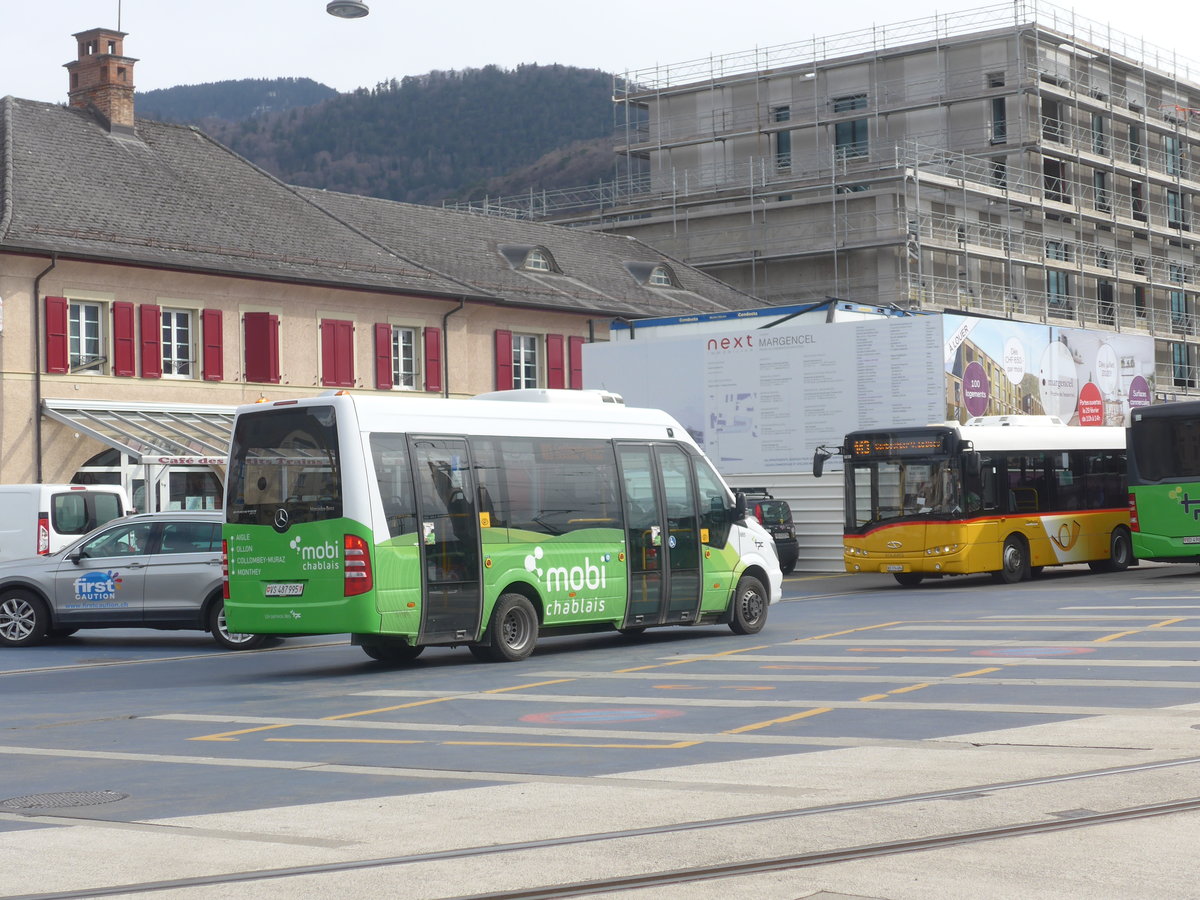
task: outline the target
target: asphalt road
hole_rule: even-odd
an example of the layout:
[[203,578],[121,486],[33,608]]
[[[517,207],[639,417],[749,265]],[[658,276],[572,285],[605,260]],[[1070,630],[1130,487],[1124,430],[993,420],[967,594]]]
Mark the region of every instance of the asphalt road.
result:
[[84,632],[50,645],[0,651],[4,706],[0,742],[0,897],[356,897],[403,889],[404,897],[566,896],[795,898],[826,895],[884,898],[1200,897],[1194,861],[1200,811],[1200,576],[1194,566],[1147,566],[1098,576],[1081,567],[1053,570],[1017,587],[966,577],[901,589],[887,576],[792,575],[762,634],[742,637],[723,627],[662,629],[633,639],[613,634],[545,639],[528,661],[480,664],[464,649],[432,649],[404,669],[374,663],[341,636],[286,640],[255,652],[223,652],[203,633],[120,630]]

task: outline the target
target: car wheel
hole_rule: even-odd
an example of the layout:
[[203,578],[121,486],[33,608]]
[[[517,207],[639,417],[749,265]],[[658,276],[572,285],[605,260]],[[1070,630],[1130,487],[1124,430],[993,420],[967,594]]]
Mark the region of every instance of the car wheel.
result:
[[26,591],[12,590],[0,594],[0,643],[10,646],[28,646],[38,643],[44,639],[49,629],[49,615],[45,604],[38,598]]
[[538,618],[533,606],[525,596],[513,592],[501,596],[494,607],[487,633],[490,643],[481,647],[485,652],[485,659],[498,662],[516,661],[526,658],[533,652],[538,634]]
[[223,599],[219,599],[210,605],[208,628],[214,639],[222,648],[234,650],[246,650],[258,648],[266,642],[267,637],[263,635],[234,632],[228,630]]
[[360,642],[361,648],[368,656],[377,661],[391,665],[401,665],[414,661],[425,649],[424,645],[412,645],[397,639],[385,640],[364,640]]
[[733,606],[729,626],[734,633],[744,635],[760,632],[766,622],[769,598],[761,582],[753,576],[744,576],[739,581],[733,597]]

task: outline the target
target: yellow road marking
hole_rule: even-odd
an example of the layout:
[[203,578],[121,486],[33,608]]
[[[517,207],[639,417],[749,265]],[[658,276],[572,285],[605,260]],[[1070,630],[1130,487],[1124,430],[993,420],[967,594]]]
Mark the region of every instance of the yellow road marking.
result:
[[957,674],[951,677],[962,678],[978,675],[987,674],[994,672],[1001,671],[1001,667],[988,667],[990,668],[985,668]]
[[204,736],[189,738],[189,740],[198,741],[234,741],[236,736],[258,732],[289,727],[293,727],[289,724],[275,724],[270,725]]
[[903,647],[893,648],[865,648],[861,647],[853,648],[847,648],[847,652],[879,652],[884,653],[889,652],[916,653],[946,653],[957,652],[958,648],[907,648]]
[[1148,626],[1144,629],[1134,629],[1110,635],[1096,639],[1094,642],[1106,642],[1118,639],[1123,637],[1140,633],[1145,630],[1156,628],[1160,628],[1186,620],[1182,617],[1178,617],[1165,620]]
[[1170,619],[1148,626],[1149,629],[1160,628],[1169,625],[1185,621],[1185,617],[1176,618]]
[[872,702],[876,700],[886,699],[887,695],[885,694],[875,694],[858,698],[860,702]]
[[738,734],[771,726],[772,725],[794,721],[832,711],[832,708],[821,707],[796,714],[739,727],[722,732],[724,734]]
[[891,690],[886,693],[890,694],[903,694],[932,686],[930,683],[922,683]]
[[504,688],[492,689],[482,692],[485,693],[501,693],[520,690],[530,688],[563,683],[579,680],[575,678],[564,678],[509,687]]
[[831,637],[840,636],[857,632],[871,630],[899,625],[905,623],[902,621],[895,621],[869,626],[860,627],[832,633],[804,638],[796,638],[793,643],[818,640]]
[[316,738],[268,738],[268,742],[299,743],[374,744],[417,744],[436,743],[441,745],[472,746],[545,747],[595,748],[616,749],[675,749],[693,746],[703,742],[693,741],[684,741],[667,744],[598,744],[542,742],[466,741],[440,741],[394,739]]
[[614,674],[622,674],[635,672],[708,660],[740,653],[752,652],[757,650],[768,649],[770,645],[763,645],[753,647],[737,649],[698,657],[694,657],[662,663],[619,670],[615,670]]

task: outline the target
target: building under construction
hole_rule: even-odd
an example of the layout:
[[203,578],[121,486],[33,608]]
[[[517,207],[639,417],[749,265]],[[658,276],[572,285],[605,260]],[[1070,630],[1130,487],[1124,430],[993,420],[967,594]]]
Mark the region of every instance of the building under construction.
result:
[[633,235],[774,305],[837,297],[910,309],[962,310],[1020,320],[1145,333],[1155,338],[1157,399],[1192,392],[1200,365],[1194,310],[1200,271],[1193,205],[1200,194],[1200,66],[1050,4],[1019,1],[630,73],[614,80],[619,160],[615,181],[587,188],[484,201],[487,211],[548,219]]

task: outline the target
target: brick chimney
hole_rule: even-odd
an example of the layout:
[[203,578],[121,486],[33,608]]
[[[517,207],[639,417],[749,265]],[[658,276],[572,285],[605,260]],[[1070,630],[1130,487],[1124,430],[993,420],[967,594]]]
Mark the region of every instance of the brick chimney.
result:
[[111,131],[134,132],[134,98],[133,67],[137,60],[122,55],[124,32],[96,27],[73,35],[78,43],[78,60],[64,64],[70,73],[69,104],[73,107],[92,110],[103,118]]

